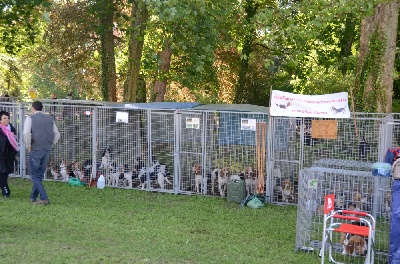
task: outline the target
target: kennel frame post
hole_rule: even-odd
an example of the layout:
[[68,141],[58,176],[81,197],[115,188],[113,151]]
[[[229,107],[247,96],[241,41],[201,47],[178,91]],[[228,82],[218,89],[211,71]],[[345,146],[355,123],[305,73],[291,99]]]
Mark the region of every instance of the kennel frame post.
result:
[[266,147],[267,147],[266,154],[267,155],[266,160],[266,177],[265,184],[266,182],[265,191],[265,195],[266,203],[270,203],[272,202],[273,188],[273,175],[272,170],[273,172],[273,166],[271,166],[272,149],[271,138],[269,135],[272,135],[272,117],[271,117],[268,112],[267,118],[268,118],[267,132]]
[[200,129],[202,130],[201,133],[202,154],[201,161],[202,159],[202,173],[203,189],[201,190],[204,195],[207,195],[207,175],[205,172],[206,164],[205,155],[204,155],[206,152],[206,143],[205,145],[206,139],[206,120],[206,112],[203,112],[202,115],[202,126]]
[[96,179],[97,177],[97,150],[98,146],[97,129],[98,111],[98,107],[94,107],[93,109],[92,116],[92,143],[93,141],[92,148],[92,175],[90,175],[89,187],[90,189],[90,182],[91,184],[93,178]]
[[174,131],[175,129],[174,136],[174,165],[173,186],[173,193],[178,194],[180,190],[180,185],[179,185],[181,177],[180,162],[180,150],[181,132],[182,116],[182,112],[177,110],[174,114]]
[[21,142],[20,147],[20,152],[19,163],[20,171],[19,173],[21,178],[25,178],[26,176],[26,161],[25,163],[26,157],[26,147],[23,135],[23,124],[25,120],[25,107],[23,103],[22,102],[18,104],[19,106],[19,121],[18,125],[19,131],[19,142]]

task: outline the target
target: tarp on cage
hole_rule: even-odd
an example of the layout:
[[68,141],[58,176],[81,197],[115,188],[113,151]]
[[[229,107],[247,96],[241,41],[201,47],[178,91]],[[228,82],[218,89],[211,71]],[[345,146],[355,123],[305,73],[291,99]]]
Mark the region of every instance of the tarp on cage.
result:
[[389,252],[390,258],[390,262],[388,263],[395,264],[400,264],[400,235],[399,237],[400,231],[400,180],[394,180],[392,188],[392,202],[390,228],[390,248]]
[[151,102],[149,103],[129,103],[123,104],[124,109],[125,108],[132,109],[189,109],[200,105],[200,103],[192,102]]
[[268,107],[266,107],[247,104],[213,104],[211,105],[203,105],[192,108],[195,110],[210,111],[218,112],[218,138],[217,143],[220,145],[256,145],[256,122],[267,122]]

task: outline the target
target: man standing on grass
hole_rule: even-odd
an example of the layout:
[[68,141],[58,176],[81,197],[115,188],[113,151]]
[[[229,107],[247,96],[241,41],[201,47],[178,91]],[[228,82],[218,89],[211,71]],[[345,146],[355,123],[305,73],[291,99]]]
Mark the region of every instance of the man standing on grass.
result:
[[[49,199],[42,182],[50,154],[51,147],[57,143],[60,137],[60,134],[56,126],[52,117],[42,112],[43,106],[40,101],[34,101],[31,108],[33,114],[26,117],[23,131],[24,139],[28,152],[30,152],[29,163],[30,174],[33,186],[30,196],[30,201],[34,204],[40,204],[45,205],[49,204]],[[36,201],[39,195],[40,193],[40,200]]]

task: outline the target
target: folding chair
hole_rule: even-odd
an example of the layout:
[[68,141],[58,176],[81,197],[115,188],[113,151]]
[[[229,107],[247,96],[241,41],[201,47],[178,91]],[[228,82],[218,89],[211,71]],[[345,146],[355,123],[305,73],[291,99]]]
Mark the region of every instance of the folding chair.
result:
[[[340,210],[334,211],[332,205],[332,209],[324,211],[324,226],[321,252],[320,250],[321,263],[324,264],[325,248],[327,245],[329,252],[329,262],[338,263],[333,257],[332,254],[334,243],[332,242],[333,232],[341,233],[343,238],[344,235],[345,241],[349,242],[348,237],[356,236],[365,243],[365,239],[369,240],[366,247],[365,264],[374,264],[374,251],[375,229],[375,220],[373,216],[365,212],[360,211]],[[349,246],[352,250],[352,255],[354,256],[357,250],[361,256],[365,253],[360,251],[361,246],[359,242],[357,242]],[[353,243],[355,238],[353,237]],[[365,248],[365,246],[361,248]]]

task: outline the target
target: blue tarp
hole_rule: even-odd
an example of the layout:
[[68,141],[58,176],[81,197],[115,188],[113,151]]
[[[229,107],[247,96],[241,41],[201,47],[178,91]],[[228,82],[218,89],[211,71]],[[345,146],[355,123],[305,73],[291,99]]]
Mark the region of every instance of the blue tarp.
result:
[[262,121],[266,122],[265,115],[257,114],[237,114],[237,115],[230,113],[221,113],[219,117],[219,130],[218,145],[256,145],[256,131],[246,130],[241,130],[241,118],[248,119],[255,119],[258,121]]
[[192,102],[151,102],[149,103],[128,103],[124,104],[124,108],[135,109],[189,109],[200,105],[200,103]]
[[389,249],[390,255],[390,264],[400,264],[400,180],[394,180],[392,190],[392,208],[390,228],[390,251]]

